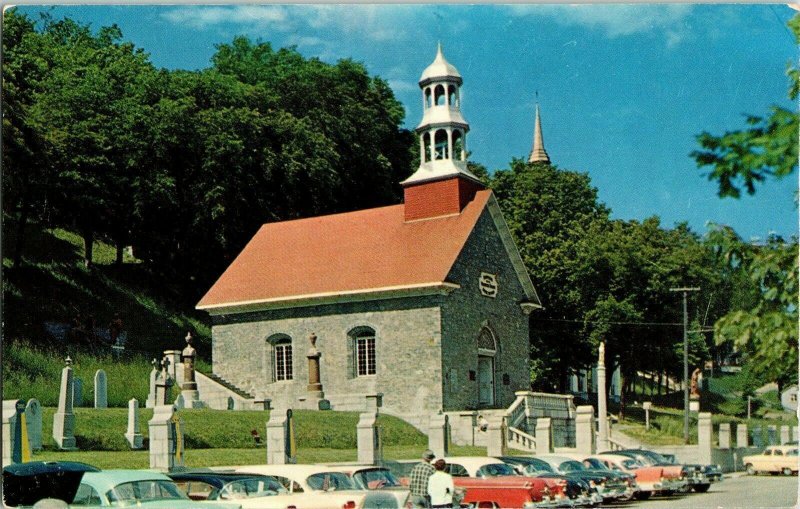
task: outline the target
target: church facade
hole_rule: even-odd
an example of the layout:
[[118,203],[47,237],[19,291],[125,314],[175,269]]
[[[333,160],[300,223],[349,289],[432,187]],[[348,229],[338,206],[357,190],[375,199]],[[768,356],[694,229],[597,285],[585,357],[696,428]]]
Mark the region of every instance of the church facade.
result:
[[[506,407],[514,401],[516,391],[529,388],[529,312],[542,306],[494,197],[466,167],[466,136],[470,128],[460,110],[461,76],[439,49],[435,59],[419,78],[425,111],[417,130],[421,150],[419,169],[404,182],[404,204],[264,225],[196,306],[212,314],[213,372],[234,385],[282,406],[307,407],[324,397],[335,410],[363,410],[368,394],[383,393],[383,411],[408,418],[443,411]],[[320,387],[314,384],[318,368]]]

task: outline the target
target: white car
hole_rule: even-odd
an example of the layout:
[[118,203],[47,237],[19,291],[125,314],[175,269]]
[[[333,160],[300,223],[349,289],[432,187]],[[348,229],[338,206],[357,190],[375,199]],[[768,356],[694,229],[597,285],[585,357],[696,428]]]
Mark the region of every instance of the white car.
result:
[[328,465],[331,470],[346,473],[352,480],[356,488],[364,490],[380,490],[391,494],[395,497],[400,508],[406,507],[410,493],[408,487],[403,486],[400,482],[388,468],[369,465]]
[[[375,490],[359,490],[347,474],[323,465],[305,465],[290,464],[286,465],[253,465],[236,467],[235,471],[239,473],[252,473],[272,476],[280,482],[290,493],[313,493],[327,497],[332,503],[331,507],[338,509],[397,509],[402,507],[391,493]],[[305,509],[298,505],[296,509]]]
[[637,498],[645,499],[654,493],[672,493],[686,489],[687,481],[678,474],[673,475],[666,471],[665,467],[645,465],[631,457],[613,454],[600,454],[589,457],[598,460],[603,464],[611,469],[634,474],[640,490],[637,494]]
[[771,446],[766,448],[761,454],[746,456],[742,459],[748,474],[754,475],[759,472],[782,473],[785,475],[797,474],[800,467],[800,459],[797,445],[784,445],[782,446]]

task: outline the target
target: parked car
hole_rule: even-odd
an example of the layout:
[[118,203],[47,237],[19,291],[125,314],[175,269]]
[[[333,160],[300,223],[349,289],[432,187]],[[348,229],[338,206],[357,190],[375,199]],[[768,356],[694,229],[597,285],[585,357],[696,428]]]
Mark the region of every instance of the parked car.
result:
[[560,453],[565,457],[569,458],[579,463],[587,472],[600,473],[609,477],[611,481],[612,486],[617,483],[623,484],[625,487],[624,496],[619,499],[624,501],[632,499],[640,491],[634,475],[623,471],[611,469],[598,460],[593,458],[586,458],[585,454],[567,453]]
[[168,473],[169,477],[173,480],[182,492],[186,493],[191,500],[213,502],[234,500],[241,505],[243,509],[285,509],[289,507],[320,509],[331,507],[339,509],[339,505],[334,507],[328,498],[309,493],[298,493],[292,494],[275,478],[267,475],[220,472],[206,469],[202,470]]
[[3,468],[3,507],[29,507],[44,499],[54,499],[72,503],[80,485],[81,480],[86,472],[98,472],[98,468],[84,463],[67,461],[51,462],[36,461],[9,465]]
[[635,459],[623,455],[611,454],[601,454],[592,456],[609,468],[633,474],[640,490],[635,497],[642,499],[648,499],[653,493],[668,495],[684,489],[688,484],[678,471],[677,475],[664,467],[647,466]]
[[[454,477],[454,481],[459,487],[459,479],[468,477],[482,479],[509,478],[517,478],[524,483],[526,479],[538,479],[545,482],[544,487],[548,488],[540,496],[545,500],[541,503],[567,507],[574,505],[569,496],[568,490],[582,491],[580,485],[576,483],[571,485],[568,479],[537,478],[528,476],[521,476],[509,465],[497,458],[489,457],[479,457],[465,456],[461,457],[446,457],[447,471]],[[468,489],[465,502],[469,501],[470,494]]]
[[782,445],[780,446],[772,446],[765,448],[761,454],[746,456],[742,459],[748,474],[753,475],[761,472],[778,473],[782,473],[786,475],[798,474],[798,463],[800,459],[798,455],[798,445]]
[[348,475],[323,465],[303,465],[291,464],[289,465],[257,465],[236,467],[235,471],[241,473],[253,473],[271,476],[275,478],[291,493],[312,493],[326,496],[334,507],[348,509],[395,509],[401,507],[394,496],[390,493],[377,490],[359,490]]
[[398,507],[405,507],[410,494],[408,487],[401,484],[388,468],[375,466],[357,465],[346,466],[336,465],[329,465],[330,470],[343,472],[349,476],[357,489],[368,490],[379,490],[387,492],[391,494],[397,499]]
[[627,483],[609,472],[596,472],[588,470],[581,462],[565,456],[553,455],[540,455],[535,458],[521,458],[516,461],[534,460],[540,464],[527,463],[530,471],[534,469],[542,469],[542,462],[554,472],[568,477],[580,479],[589,484],[593,498],[593,502],[601,503],[631,497],[628,491],[632,487]]
[[634,458],[647,465],[654,466],[680,466],[682,475],[687,479],[688,487],[696,492],[706,492],[709,490],[711,483],[718,482],[722,480],[722,471],[720,465],[681,464],[677,463],[674,456],[670,459],[663,456],[657,452],[644,449],[627,449],[610,452],[608,453],[625,455]]
[[[191,500],[169,477],[162,473],[149,470],[132,470],[119,469],[91,472],[86,472],[81,480],[80,485],[70,507],[84,506],[97,507],[123,507],[128,506],[145,507],[149,509],[209,509],[207,504]],[[242,509],[239,503],[221,503],[214,506],[218,509]]]
[[498,458],[514,468],[520,475],[534,477],[556,480],[563,480],[567,483],[566,488],[567,495],[575,506],[590,506],[602,503],[603,499],[596,487],[590,480],[579,476],[564,475],[563,473],[558,472],[548,463],[537,458],[524,456],[503,456]]

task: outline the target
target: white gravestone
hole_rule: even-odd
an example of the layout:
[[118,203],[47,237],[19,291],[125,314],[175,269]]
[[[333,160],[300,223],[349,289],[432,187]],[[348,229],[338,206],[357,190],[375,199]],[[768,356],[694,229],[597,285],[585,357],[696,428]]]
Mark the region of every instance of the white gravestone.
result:
[[94,379],[94,408],[98,409],[101,408],[107,408],[107,380],[105,371],[101,369],[96,371]]
[[16,423],[17,415],[16,405],[19,400],[3,400],[2,413],[2,466],[4,467],[13,463],[12,455],[14,447],[14,432]]
[[138,401],[134,398],[128,402],[128,418],[127,431],[125,435],[131,449],[141,449],[143,445],[143,437],[140,431],[138,411],[139,407]]
[[165,471],[170,471],[177,467],[183,466],[183,437],[182,420],[175,415],[175,408],[171,405],[158,405],[153,410],[153,418],[148,422],[149,430],[149,458],[150,468]]
[[37,451],[42,449],[42,412],[40,403],[37,399],[32,399],[27,402],[25,413],[28,432],[28,436],[32,451]]
[[160,375],[158,367],[158,361],[154,358],[151,363],[153,367],[150,373],[149,378],[149,390],[148,397],[146,401],[146,408],[152,408],[156,406],[156,386]]
[[75,423],[75,416],[73,412],[73,371],[71,367],[71,359],[67,356],[66,363],[66,367],[62,369],[61,387],[59,397],[58,409],[54,416],[53,425],[53,437],[60,449],[67,450],[74,450],[76,444],[74,435]]
[[294,428],[292,420],[292,410],[276,409],[271,411],[269,420],[266,425],[267,464],[291,464],[296,463]]

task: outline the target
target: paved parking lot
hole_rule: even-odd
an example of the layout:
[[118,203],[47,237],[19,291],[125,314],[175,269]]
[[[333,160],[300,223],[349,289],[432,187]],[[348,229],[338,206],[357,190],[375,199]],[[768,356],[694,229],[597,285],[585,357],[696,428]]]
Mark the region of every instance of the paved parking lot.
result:
[[683,508],[783,508],[796,507],[798,503],[798,476],[772,476],[768,475],[752,476],[734,474],[734,477],[725,479],[720,483],[712,485],[709,492],[703,494],[693,493],[669,497],[654,497],[646,501],[636,501],[618,507],[632,508],[637,507],[652,509]]

